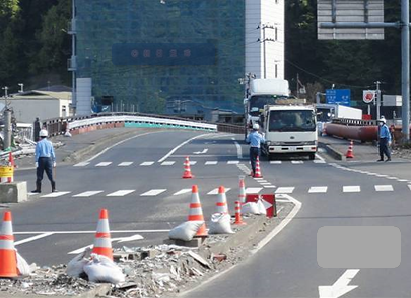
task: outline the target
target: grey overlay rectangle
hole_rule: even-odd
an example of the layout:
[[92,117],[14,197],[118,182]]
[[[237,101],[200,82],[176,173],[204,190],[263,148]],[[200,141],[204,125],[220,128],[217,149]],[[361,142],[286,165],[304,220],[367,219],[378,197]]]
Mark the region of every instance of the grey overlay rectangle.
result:
[[399,228],[392,226],[326,226],[319,229],[317,235],[317,261],[320,267],[325,268],[354,268],[358,269],[367,268],[395,268],[399,266],[401,262],[401,232]]

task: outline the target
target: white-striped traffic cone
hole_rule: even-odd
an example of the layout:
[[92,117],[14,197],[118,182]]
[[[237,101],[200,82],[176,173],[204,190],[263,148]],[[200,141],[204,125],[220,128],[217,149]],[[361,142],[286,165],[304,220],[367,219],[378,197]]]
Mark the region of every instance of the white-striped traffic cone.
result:
[[[190,206],[188,221],[203,221],[205,222],[203,214],[199,195],[198,190],[198,186],[193,184],[192,189],[192,197],[191,201]],[[202,236],[200,237],[206,236],[208,235],[206,230],[206,226],[205,223],[198,229],[196,236]]]
[[113,260],[113,255],[109,222],[108,209],[101,209],[100,212],[99,219],[95,236],[94,244],[92,252],[99,255],[103,255]]
[[4,214],[3,221],[0,234],[0,277],[4,277],[9,278],[18,276],[17,261],[16,252],[14,248],[14,239],[12,227],[12,215],[10,211],[6,211]]
[[227,201],[226,197],[225,190],[224,186],[220,186],[218,190],[218,194],[216,206],[217,208],[217,213],[225,214],[229,214],[228,210]]

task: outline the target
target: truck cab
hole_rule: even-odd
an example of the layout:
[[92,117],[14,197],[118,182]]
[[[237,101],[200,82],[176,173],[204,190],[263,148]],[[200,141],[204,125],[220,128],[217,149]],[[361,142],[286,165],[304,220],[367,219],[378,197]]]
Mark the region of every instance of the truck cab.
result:
[[264,109],[264,121],[262,131],[265,135],[266,143],[262,145],[262,150],[263,154],[268,156],[270,159],[276,155],[292,154],[293,155],[306,155],[310,160],[314,160],[318,145],[318,136],[316,118],[317,116],[315,106],[293,105],[266,105]]

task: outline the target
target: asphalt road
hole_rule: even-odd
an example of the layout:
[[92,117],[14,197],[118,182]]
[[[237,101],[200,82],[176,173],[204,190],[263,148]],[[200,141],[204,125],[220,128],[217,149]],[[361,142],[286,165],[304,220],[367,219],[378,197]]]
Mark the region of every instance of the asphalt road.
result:
[[[409,199],[411,178],[408,170],[410,163],[405,161],[375,165],[369,162],[342,162],[324,161],[319,157],[316,161],[302,160],[262,161],[263,181],[246,177],[246,187],[257,188],[260,193],[276,192],[288,194],[303,203],[301,210],[287,227],[254,256],[224,275],[189,293],[186,297],[319,297],[319,286],[333,285],[347,269],[360,269],[349,284],[358,286],[343,297],[410,297],[411,286],[408,280],[411,264],[409,254],[411,250],[410,211],[411,203]],[[58,167],[56,172],[59,192],[57,197],[44,197],[51,190],[46,180],[43,195],[30,198],[29,202],[11,206],[14,218],[13,224],[17,243],[25,238],[29,241],[17,245],[19,252],[30,262],[46,265],[65,263],[73,257],[69,253],[92,243],[99,208],[109,208],[111,231],[132,230],[124,233],[113,233],[113,237],[128,237],[139,233],[146,239],[132,242],[114,242],[114,247],[125,245],[131,247],[162,242],[167,237],[165,231],[186,220],[191,193],[183,193],[194,184],[198,184],[205,217],[213,213],[216,196],[207,194],[220,185],[232,189],[226,193],[231,209],[237,196],[238,176],[249,172],[248,147],[241,142],[242,136],[223,134],[211,134],[199,137],[205,133],[168,131],[151,133],[137,137],[116,146],[87,163]],[[394,269],[342,268],[334,269],[321,268],[317,262],[317,231],[324,226],[397,226],[401,231],[402,239],[401,265]],[[182,179],[184,159],[188,154],[195,164],[191,166],[195,179]],[[17,171],[16,180],[27,180],[30,187],[34,187],[33,171]],[[171,153],[169,152],[193,137],[197,137]],[[35,236],[43,238],[30,240]]]

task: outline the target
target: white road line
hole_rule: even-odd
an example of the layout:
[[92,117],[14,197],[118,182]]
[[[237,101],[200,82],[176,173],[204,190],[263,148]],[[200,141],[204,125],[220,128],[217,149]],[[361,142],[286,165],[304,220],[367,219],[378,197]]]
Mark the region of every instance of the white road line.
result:
[[278,215],[278,214],[285,208],[283,206],[281,207],[277,210],[277,217]]
[[166,189],[153,189],[151,190],[146,192],[142,194],[139,195],[141,196],[155,196],[162,193],[166,191]]
[[270,161],[270,164],[280,164],[283,162],[281,161]]
[[[216,188],[207,193],[207,195],[217,195],[218,193],[218,188]],[[226,194],[229,190],[230,191],[231,188],[225,188],[225,192]]]
[[303,164],[303,161],[299,160],[292,160],[291,163],[294,164]]
[[120,190],[115,192],[114,192],[107,195],[107,197],[118,197],[127,195],[133,192],[135,192],[135,190]]
[[193,190],[189,188],[187,189],[183,189],[173,194],[175,196],[181,195],[184,194],[189,193]]
[[286,199],[275,199],[276,202],[283,203],[289,203],[290,201]]
[[324,164],[327,162],[324,160],[317,160],[317,159],[313,161],[315,163],[320,164]]
[[178,149],[195,139],[210,135],[212,134],[202,134],[204,135],[199,135],[192,138],[184,142],[177,146],[160,159],[157,161],[160,163],[167,159],[170,155],[174,154]]
[[260,184],[264,186],[265,185],[270,185],[273,183],[267,182],[259,182]]
[[269,181],[263,179],[258,181],[260,183],[265,183]]
[[142,166],[150,166],[154,164],[154,161],[145,161],[147,162],[143,162],[139,165]]
[[207,161],[206,160],[205,165],[215,165],[219,162],[217,161]]
[[275,192],[277,194],[290,194],[294,191],[295,187],[278,187]]
[[[43,233],[39,235],[31,237],[18,241],[14,242],[14,246],[16,246],[25,243],[33,241],[53,235],[53,233],[51,232],[46,232],[48,233]],[[16,234],[15,232],[14,234]]]
[[310,187],[310,190],[309,188],[308,193],[326,193],[328,188],[327,186],[323,186],[319,187]]
[[189,161],[190,165],[194,165],[198,162],[196,161],[190,161],[190,163]]
[[271,189],[272,188],[276,188],[276,186],[274,185],[264,185],[264,188]]
[[399,182],[409,182],[409,180],[405,179],[398,179]]
[[[94,230],[83,230],[81,231],[31,231],[15,232],[12,234],[17,235],[35,235],[48,233],[55,234],[94,234],[97,232]],[[112,234],[117,233],[165,233],[169,232],[169,229],[160,229],[158,230],[110,230],[111,235]]]
[[375,191],[381,192],[388,191],[392,191],[394,190],[392,185],[374,185]]
[[101,151],[86,161],[89,162],[93,160],[102,154],[103,154],[114,147],[119,145],[132,139],[136,138],[150,134],[159,133],[163,131],[156,131],[154,132],[150,132],[144,133],[134,136],[131,137],[120,141],[116,143]]
[[408,186],[411,191],[411,185],[408,185]]
[[105,167],[113,163],[111,162],[101,162],[95,165],[97,167]]
[[[237,153],[237,158],[239,159],[243,159],[242,147],[240,145],[237,141],[234,141],[235,147],[236,145]],[[234,140],[234,138],[231,139]]]
[[97,191],[88,191],[75,195],[72,196],[74,197],[89,197],[99,193],[105,192],[103,190],[99,190]]
[[123,162],[121,163],[117,166],[122,167],[129,166],[133,164],[133,162]]
[[239,164],[239,161],[237,160],[231,160],[226,162],[228,163],[226,164]]
[[388,175],[378,174],[374,176],[379,177],[383,178],[388,177]]
[[43,198],[58,197],[65,195],[71,192],[69,191],[62,191],[58,192],[53,192],[49,194],[41,196]]
[[246,194],[255,194],[260,192],[263,188],[259,187],[255,188],[256,187],[250,187],[246,189]]
[[360,192],[361,191],[360,186],[343,186],[343,192],[346,193]]
[[176,164],[175,163],[175,161],[165,161],[160,164],[163,166],[168,166]]
[[396,177],[386,177],[388,179],[393,180],[397,180],[400,178]]
[[94,247],[93,246],[93,244],[80,248],[79,249],[68,252],[67,254],[74,254],[76,255],[82,253],[84,250],[85,252],[85,249]]
[[74,167],[83,167],[88,165],[90,163],[88,162],[81,162],[76,164],[75,163]]

